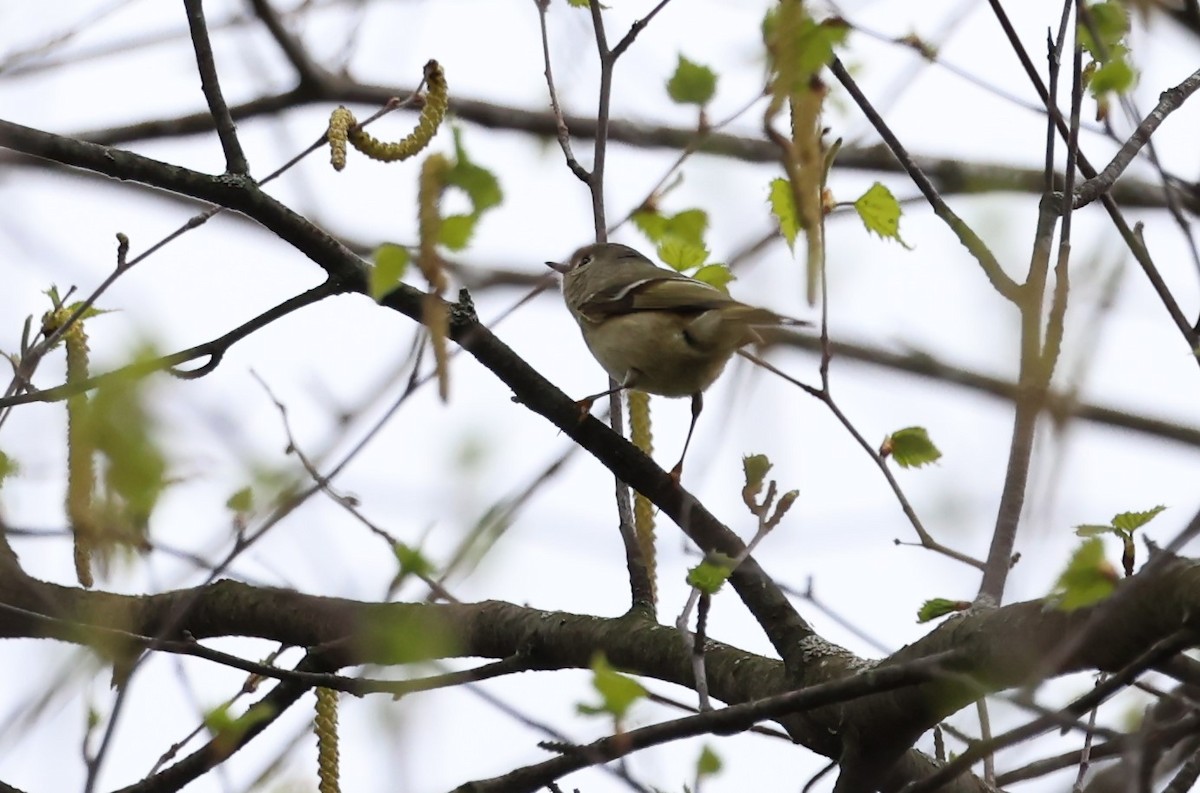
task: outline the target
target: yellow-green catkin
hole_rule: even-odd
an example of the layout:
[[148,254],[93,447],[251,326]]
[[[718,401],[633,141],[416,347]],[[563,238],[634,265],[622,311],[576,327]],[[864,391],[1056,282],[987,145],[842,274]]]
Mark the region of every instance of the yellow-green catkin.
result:
[[[94,585],[91,560],[98,541],[98,532],[95,520],[94,500],[95,492],[95,451],[86,416],[89,404],[87,394],[81,391],[67,398],[67,422],[68,461],[66,507],[68,521],[74,536],[74,562],[79,583],[88,589]],[[66,377],[68,385],[75,385],[88,379],[89,367],[87,337],[81,320],[77,320],[61,335],[66,351]],[[54,333],[73,313],[69,307],[61,307],[45,314],[43,318],[43,332],[47,335]]]
[[445,187],[450,164],[447,158],[440,154],[433,154],[425,159],[420,172],[418,188],[418,225],[419,241],[417,265],[430,287],[430,293],[442,295],[447,287],[447,280],[436,248],[441,236],[442,218],[440,210],[440,200]]
[[363,154],[378,161],[391,162],[408,159],[423,150],[430,142],[440,127],[448,108],[448,87],[442,67],[434,60],[429,60],[424,68],[424,77],[427,88],[424,105],[415,128],[409,135],[397,142],[388,142],[377,139],[358,126],[357,122],[350,110],[340,106],[332,112],[327,135],[331,148],[331,161],[335,169],[340,171],[345,166],[347,141]]
[[432,154],[424,161],[419,178],[418,193],[418,223],[419,237],[417,265],[429,285],[429,292],[424,301],[422,321],[428,329],[435,362],[440,397],[444,403],[449,397],[448,348],[449,317],[445,303],[440,298],[447,288],[447,280],[437,248],[440,238],[442,222],[440,199],[445,186],[450,163],[442,154]]
[[318,759],[319,793],[338,793],[340,789],[339,776],[338,723],[337,717],[338,694],[336,690],[325,688],[316,688],[316,711],[314,721],[314,731],[317,737],[318,749]]
[[[653,504],[639,492],[635,491],[633,508],[635,534],[645,562],[651,585],[651,596],[653,601],[657,603],[656,582],[657,572],[655,539],[654,509]],[[653,450],[653,442],[651,426],[649,395],[641,391],[627,390],[632,443],[649,456]]]
[[801,0],[781,0],[775,21],[774,32],[767,44],[775,63],[777,74],[767,118],[777,112],[785,99],[791,116],[791,138],[784,165],[792,188],[798,221],[806,236],[806,289],[809,305],[815,305],[824,267],[824,178],[821,115],[827,90],[815,73],[806,79],[805,54],[800,33],[806,25],[812,24],[811,16]]
[[331,149],[331,164],[335,170],[339,171],[343,170],[346,164],[347,152],[347,143],[349,136],[349,130],[357,123],[351,111],[344,106],[340,106],[332,112],[327,132],[327,136]]

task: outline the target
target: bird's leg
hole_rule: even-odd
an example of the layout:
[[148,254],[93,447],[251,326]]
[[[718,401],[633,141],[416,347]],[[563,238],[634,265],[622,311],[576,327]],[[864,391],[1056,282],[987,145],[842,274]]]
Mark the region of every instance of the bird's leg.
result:
[[595,400],[627,389],[629,386],[623,383],[615,387],[591,396],[576,401],[575,403],[579,410],[579,420],[582,422],[589,414]]
[[694,393],[691,399],[691,421],[684,445],[683,451],[679,460],[670,472],[670,477],[678,487],[680,483],[684,460],[699,416],[703,407],[702,393]]

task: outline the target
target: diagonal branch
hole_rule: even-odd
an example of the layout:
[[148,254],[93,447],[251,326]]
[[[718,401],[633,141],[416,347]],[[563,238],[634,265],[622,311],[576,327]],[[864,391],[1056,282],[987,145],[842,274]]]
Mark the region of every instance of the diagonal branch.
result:
[[1146,117],[1103,170],[1080,185],[1075,192],[1074,208],[1079,208],[1087,205],[1109,191],[1143,146],[1148,143],[1152,134],[1172,112],[1178,109],[1200,86],[1200,69],[1179,84],[1162,92],[1159,103]]

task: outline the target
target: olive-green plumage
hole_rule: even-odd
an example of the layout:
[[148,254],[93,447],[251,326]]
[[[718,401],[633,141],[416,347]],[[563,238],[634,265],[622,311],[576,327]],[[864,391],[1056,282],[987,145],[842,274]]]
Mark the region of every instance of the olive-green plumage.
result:
[[674,271],[658,267],[636,250],[621,244],[605,243],[586,246],[576,251],[566,264],[547,263],[563,275],[563,298],[580,327],[588,348],[621,390],[630,388],[668,397],[693,397],[693,426],[702,406],[700,395],[716,380],[735,351],[749,343],[760,341],[756,328],[803,325],[807,323],[739,302],[717,288]]

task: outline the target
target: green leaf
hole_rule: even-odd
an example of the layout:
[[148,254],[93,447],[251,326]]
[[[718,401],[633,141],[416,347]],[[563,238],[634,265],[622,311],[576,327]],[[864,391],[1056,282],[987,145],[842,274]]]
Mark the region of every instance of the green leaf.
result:
[[[1077,31],[1080,43],[1094,60],[1101,62],[1106,60],[1105,56],[1121,45],[1124,38],[1130,29],[1130,21],[1124,3],[1116,0],[1105,2],[1089,4],[1087,10],[1091,24],[1078,24]],[[1092,34],[1093,27],[1099,36],[1099,44]]]
[[1084,541],[1072,556],[1071,560],[1059,579],[1052,597],[1056,607],[1064,611],[1071,611],[1094,604],[1108,597],[1115,588],[1117,577],[1116,571],[1104,556],[1103,542],[1096,537]]
[[677,271],[683,271],[699,267],[707,261],[709,253],[706,247],[689,242],[677,236],[671,235],[658,245],[657,252],[659,259]]
[[767,474],[773,466],[768,457],[763,454],[756,454],[742,457],[745,484],[743,492],[754,496],[760,491]]
[[19,465],[14,458],[1,451],[0,452],[0,486],[1,488],[7,478],[19,472]]
[[1137,73],[1127,59],[1128,52],[1123,48],[1117,48],[1113,56],[1101,66],[1093,72],[1088,83],[1088,89],[1094,97],[1110,92],[1121,94],[1127,93],[1134,85],[1136,81]]
[[589,0],[567,0],[569,6],[576,8],[589,8]]
[[633,214],[632,219],[635,225],[649,240],[657,244],[665,235],[667,231],[667,218],[657,211],[639,210]]
[[1159,505],[1149,510],[1141,512],[1125,512],[1115,515],[1112,521],[1113,527],[1126,532],[1132,532],[1151,521],[1160,513],[1167,508],[1163,505]]
[[204,724],[213,736],[213,750],[220,757],[225,757],[237,748],[246,732],[259,723],[270,720],[278,710],[274,706],[264,703],[253,704],[244,714],[235,718],[230,715],[226,705],[210,710],[203,718]]
[[774,4],[764,18],[762,25],[763,39],[768,51],[772,71],[780,77],[773,85],[775,93],[787,93],[806,89],[811,79],[832,59],[835,47],[843,43],[849,34],[849,25],[840,18],[829,18],[819,23],[798,3],[785,6],[781,13],[779,4]]
[[721,771],[722,766],[722,762],[720,758],[708,745],[704,745],[701,754],[697,761],[697,776],[703,777],[713,775]]
[[614,670],[601,652],[593,656],[591,667],[593,674],[593,686],[601,697],[601,705],[577,705],[579,712],[590,715],[607,713],[619,720],[624,718],[631,706],[637,701],[647,696],[647,690],[635,680]]
[[701,267],[692,277],[726,292],[728,283],[736,278],[725,264],[709,264]]
[[794,244],[800,228],[794,201],[794,196],[789,181],[785,178],[781,177],[773,180],[770,185],[769,203],[772,213],[779,223],[780,232],[790,248],[794,249]]
[[969,608],[970,603],[963,601],[959,601],[940,598],[934,598],[925,601],[918,613],[918,623],[925,623]]
[[[114,312],[110,309],[101,309],[93,305],[85,309],[79,318],[79,321],[85,320],[105,314]],[[67,307],[68,314],[72,314],[84,305],[83,301],[76,301]]]
[[504,198],[497,177],[489,170],[474,163],[463,146],[461,128],[455,127],[453,133],[455,152],[455,162],[446,175],[448,185],[458,187],[466,193],[472,204],[475,216],[500,204]]
[[920,467],[936,461],[941,457],[941,453],[932,442],[925,427],[913,426],[896,431],[884,442],[882,450],[883,456],[891,455],[902,468]]
[[[166,455],[161,439],[161,427],[148,408],[146,380],[134,377],[116,377],[95,389],[85,414],[85,428],[94,449],[104,459],[104,512],[115,528],[122,529],[130,536],[144,536],[151,513],[168,484]],[[133,356],[134,362],[155,360],[159,355],[151,347],[144,347]]]
[[364,616],[356,633],[357,640],[363,644],[365,654],[380,664],[403,664],[429,660],[453,655],[459,650],[459,644],[451,626],[437,614],[403,607],[399,609],[370,612]]
[[422,553],[419,549],[413,548],[401,542],[396,542],[393,546],[392,550],[399,564],[399,570],[398,575],[402,577],[413,574],[429,577],[435,572],[435,567]]
[[1109,1],[1087,5],[1088,24],[1078,24],[1077,29],[1078,38],[1092,60],[1084,70],[1089,92],[1099,103],[1098,111],[1102,116],[1107,114],[1108,93],[1124,94],[1133,87],[1137,78],[1137,71],[1130,62],[1129,49],[1126,38],[1130,30],[1130,18],[1124,2]]
[[668,217],[657,211],[643,209],[635,212],[632,218],[633,222],[648,239],[657,244],[661,244],[669,240],[673,240],[697,247],[704,247],[704,235],[708,227],[708,214],[702,209],[687,209]]
[[385,243],[376,250],[374,256],[374,264],[370,271],[369,278],[370,296],[377,302],[399,284],[405,273],[410,262],[411,258],[408,250],[402,246],[390,243]]
[[901,210],[899,203],[888,189],[880,183],[876,182],[860,197],[854,203],[854,207],[868,230],[886,239],[893,239],[905,247],[909,247],[901,238],[898,233]]
[[454,214],[444,218],[441,225],[439,235],[439,242],[450,250],[461,250],[465,248],[474,232],[478,215]]
[[711,100],[716,90],[717,76],[710,68],[691,61],[682,55],[679,55],[677,67],[674,73],[665,86],[672,101],[682,104],[694,104],[703,106]]
[[1095,536],[1103,534],[1114,534],[1120,536],[1127,536],[1137,529],[1149,522],[1167,508],[1161,504],[1149,510],[1140,512],[1125,512],[1115,515],[1110,525],[1084,524],[1075,527],[1075,531],[1078,536],[1084,537]]
[[709,223],[708,214],[703,210],[694,208],[681,211],[667,219],[666,230],[666,236],[678,237],[686,242],[703,247],[705,234]]
[[225,506],[233,512],[243,514],[251,512],[254,507],[254,502],[253,487],[246,486],[232,494],[227,500]]
[[710,554],[699,564],[689,570],[686,579],[687,584],[710,596],[716,594],[731,574],[733,567],[733,559],[719,554]]

